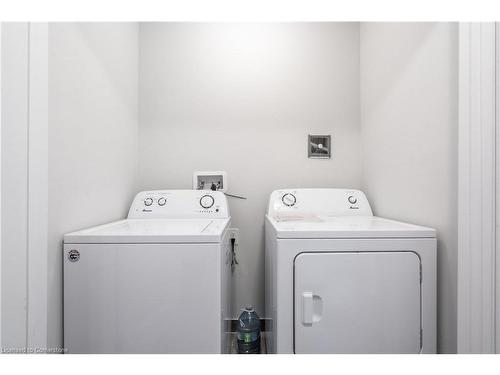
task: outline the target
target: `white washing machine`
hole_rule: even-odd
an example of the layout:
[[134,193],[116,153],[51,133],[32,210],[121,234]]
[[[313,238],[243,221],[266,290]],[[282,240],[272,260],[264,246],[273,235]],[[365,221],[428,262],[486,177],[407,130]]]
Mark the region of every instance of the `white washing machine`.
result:
[[227,230],[231,224],[226,196],[220,192],[188,190],[167,190],[163,191],[147,191],[137,194],[131,205],[127,219],[64,235],[64,346],[69,353],[225,353],[229,351],[231,249]]
[[436,237],[434,229],[373,217],[371,208],[363,192],[349,189],[282,189],[271,194],[266,220],[266,317],[271,318],[271,337],[268,347],[273,353],[436,353]]

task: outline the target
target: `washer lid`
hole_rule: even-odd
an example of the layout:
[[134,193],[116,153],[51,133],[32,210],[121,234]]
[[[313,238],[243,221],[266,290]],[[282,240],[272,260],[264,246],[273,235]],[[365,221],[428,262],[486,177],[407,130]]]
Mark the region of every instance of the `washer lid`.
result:
[[316,216],[312,215],[306,216],[288,216],[283,216],[267,217],[275,229],[277,234],[277,238],[313,239],[320,238],[436,238],[435,229],[410,224],[386,219],[372,216]]
[[223,233],[229,223],[229,219],[127,219],[67,234],[64,237],[64,243],[216,243],[221,242]]

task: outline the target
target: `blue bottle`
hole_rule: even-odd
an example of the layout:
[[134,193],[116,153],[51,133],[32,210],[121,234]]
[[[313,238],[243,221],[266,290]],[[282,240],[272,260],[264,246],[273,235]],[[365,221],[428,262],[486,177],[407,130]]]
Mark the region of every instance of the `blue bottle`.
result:
[[241,313],[238,320],[237,333],[238,353],[243,354],[260,354],[260,320],[252,306],[246,306]]

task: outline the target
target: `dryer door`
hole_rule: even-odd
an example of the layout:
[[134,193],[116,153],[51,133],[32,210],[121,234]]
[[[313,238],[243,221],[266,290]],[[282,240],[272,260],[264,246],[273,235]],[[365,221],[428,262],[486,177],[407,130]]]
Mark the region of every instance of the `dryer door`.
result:
[[323,253],[303,253],[297,256],[294,263],[294,292],[295,296],[294,317],[295,322],[294,341],[295,353],[419,353],[421,348],[421,294],[420,259],[414,252],[345,252]]

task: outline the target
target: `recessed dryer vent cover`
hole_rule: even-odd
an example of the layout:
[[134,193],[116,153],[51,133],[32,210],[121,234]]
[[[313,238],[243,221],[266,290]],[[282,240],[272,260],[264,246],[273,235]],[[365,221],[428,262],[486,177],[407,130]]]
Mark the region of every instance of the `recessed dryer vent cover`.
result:
[[331,158],[331,135],[308,135],[308,158]]

